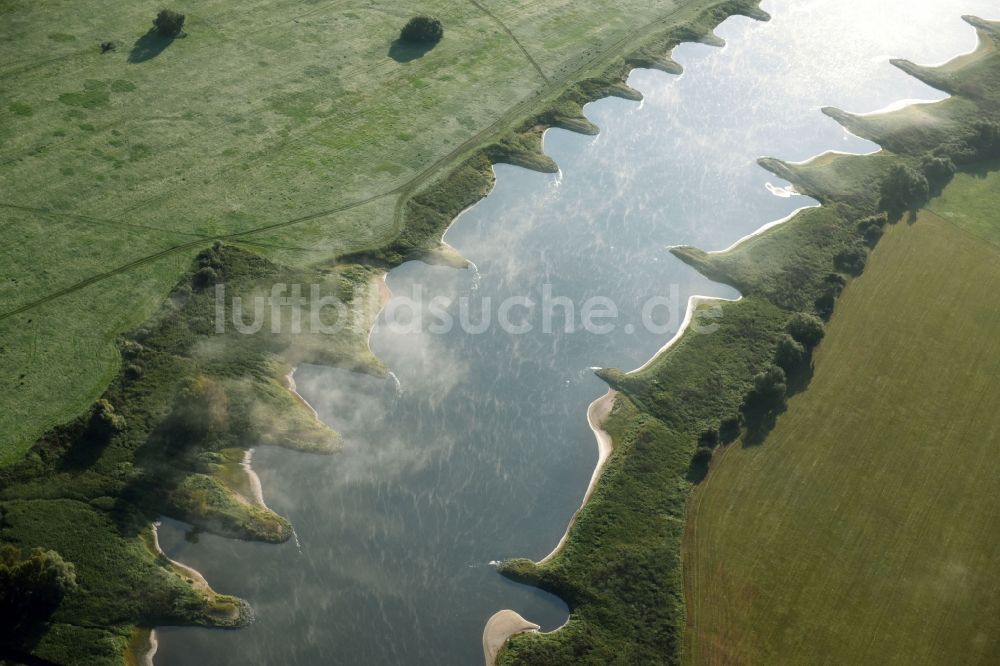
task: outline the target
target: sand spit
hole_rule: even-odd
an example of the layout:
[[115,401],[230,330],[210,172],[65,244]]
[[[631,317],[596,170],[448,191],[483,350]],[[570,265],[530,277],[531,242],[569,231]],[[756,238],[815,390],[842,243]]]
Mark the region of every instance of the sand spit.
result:
[[486,666],[492,666],[495,662],[496,657],[503,645],[511,636],[522,633],[539,631],[539,625],[530,622],[512,610],[501,610],[493,615],[487,622],[483,633],[482,642],[485,662]]
[[243,459],[240,464],[246,473],[252,496],[248,498],[262,508],[266,509],[268,508],[264,500],[262,490],[262,485],[258,476],[252,468],[253,448],[245,450]]

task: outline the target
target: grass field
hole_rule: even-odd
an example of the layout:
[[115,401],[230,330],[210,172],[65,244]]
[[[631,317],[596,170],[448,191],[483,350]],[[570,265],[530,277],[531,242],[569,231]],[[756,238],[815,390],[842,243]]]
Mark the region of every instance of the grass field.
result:
[[[340,0],[304,3],[285,0],[244,3],[216,0],[176,8],[187,13],[187,38],[152,43],[145,35],[161,3],[142,0],[122,7],[96,2],[2,0],[0,8],[0,226],[0,373],[6,384],[0,396],[0,462],[15,460],[42,431],[86,409],[116,371],[113,337],[150,316],[194,256],[215,237],[237,234],[240,242],[285,265],[300,267],[388,245],[401,233],[403,203],[432,180],[444,176],[473,151],[506,136],[532,116],[546,111],[581,80],[620,71],[626,57],[668,29],[694,21],[709,8],[735,4],[718,0],[595,2],[423,2],[419,9],[443,20],[446,38],[423,57],[409,60],[389,50],[401,27],[415,10],[385,1]],[[101,55],[99,43],[116,41],[117,51]]]
[[972,173],[958,174],[944,192],[927,206],[928,211],[948,221],[978,238],[992,243],[1000,249],[1000,223],[997,222],[998,212],[997,192],[1000,192],[1000,162],[994,162],[984,166],[982,170]]
[[[1000,660],[1000,593],[995,535],[1000,527],[1000,485],[996,448],[1000,438],[1000,337],[1000,250],[925,211],[914,224],[892,226],[872,255],[866,272],[844,292],[815,357],[815,374],[807,390],[793,398],[762,446],[732,445],[716,456],[710,474],[692,497],[684,546],[685,583],[688,602],[687,662],[693,664],[990,664]],[[969,189],[996,179],[994,173],[987,180],[961,175],[930,208],[965,213],[973,227],[1000,229],[998,189],[979,189],[980,199],[969,198]]]

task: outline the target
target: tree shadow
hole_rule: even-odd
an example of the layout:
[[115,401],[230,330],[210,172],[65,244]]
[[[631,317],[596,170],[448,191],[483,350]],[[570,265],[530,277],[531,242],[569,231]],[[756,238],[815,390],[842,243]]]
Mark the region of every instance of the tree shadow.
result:
[[417,44],[397,39],[392,43],[388,52],[389,57],[400,63],[406,63],[421,58],[428,52],[434,48],[435,44],[431,43],[427,44]]
[[12,637],[9,641],[0,634],[0,663],[21,664],[25,666],[55,666],[54,662],[47,661],[31,654],[49,629],[49,624],[43,620],[26,627],[18,626],[19,635]]
[[703,462],[693,458],[685,475],[686,480],[692,484],[700,484],[708,475],[710,464],[707,462]]
[[175,40],[175,36],[165,36],[159,33],[156,28],[152,28],[136,41],[132,48],[127,59],[128,62],[135,64],[144,62],[156,57],[161,53]]
[[809,351],[805,360],[786,373],[787,394],[788,398],[806,390],[812,379],[814,374],[814,369],[812,361],[812,352]]
[[101,436],[95,433],[91,429],[87,429],[69,446],[59,463],[58,467],[59,471],[68,472],[78,472],[93,467],[101,457],[110,444],[110,438],[106,436]]
[[990,159],[978,161],[970,165],[963,165],[960,171],[968,174],[976,178],[983,179],[987,177],[992,172],[1000,170],[1000,159]]
[[746,422],[746,429],[743,440],[743,446],[747,448],[763,445],[768,435],[776,424],[778,416],[786,410],[783,408],[776,410],[756,410],[748,411],[745,416]]

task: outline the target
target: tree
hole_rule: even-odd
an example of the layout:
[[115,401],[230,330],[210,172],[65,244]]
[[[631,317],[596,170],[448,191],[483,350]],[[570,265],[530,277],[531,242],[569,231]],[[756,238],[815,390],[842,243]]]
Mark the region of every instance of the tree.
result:
[[719,441],[719,431],[714,428],[708,428],[699,435],[698,443],[699,447],[706,447],[710,449],[718,445]]
[[399,40],[415,44],[432,45],[440,41],[443,37],[443,27],[440,21],[436,18],[425,16],[417,16],[410,19],[401,31]]
[[5,620],[0,626],[0,634],[8,633],[15,638],[22,635],[38,623],[48,618],[60,604],[65,594],[76,586],[75,568],[55,551],[36,549],[26,555],[17,547],[7,544],[0,547],[0,614]]
[[860,243],[856,246],[850,247],[837,253],[834,257],[834,267],[838,270],[856,276],[862,273],[867,260],[867,252],[864,246]]
[[835,272],[831,272],[826,275],[821,284],[822,292],[814,301],[814,306],[817,313],[823,320],[828,319],[832,314],[837,299],[846,285],[846,279],[842,274]]
[[175,11],[167,9],[162,9],[157,15],[153,22],[154,28],[162,37],[177,37],[182,31],[185,21],[185,15]]
[[777,366],[771,366],[769,369],[756,375],[753,379],[753,387],[748,394],[744,403],[745,411],[752,411],[759,410],[769,414],[782,409],[786,406],[787,390],[786,375],[783,369]]
[[846,285],[847,281],[845,277],[841,274],[836,272],[830,272],[823,279],[823,284],[827,291],[831,293],[836,297],[840,295]]
[[801,344],[807,350],[813,349],[823,338],[825,334],[825,328],[823,322],[818,318],[813,315],[799,312],[793,315],[789,320],[786,326],[786,330],[790,337]]
[[195,442],[202,442],[226,437],[230,430],[230,402],[222,383],[204,374],[190,380],[180,391],[167,424],[171,437],[171,441],[182,447]]
[[814,306],[820,317],[824,319],[829,319],[833,312],[837,298],[836,294],[830,287],[814,300]]
[[786,333],[779,340],[776,350],[774,360],[775,364],[787,372],[790,372],[802,364],[807,359],[807,352],[804,346],[790,335]]
[[89,430],[101,440],[108,440],[116,433],[123,431],[126,425],[124,417],[117,413],[113,405],[106,399],[102,398],[95,404],[91,413],[89,425]]
[[857,227],[865,242],[870,247],[874,247],[882,236],[884,227],[888,220],[886,212],[881,214],[864,217],[858,222]]
[[990,120],[980,120],[975,125],[975,133],[972,139],[973,147],[980,159],[987,159],[1000,156],[1000,123]]
[[216,283],[218,280],[218,274],[211,266],[204,266],[195,273],[192,280],[196,289],[201,290]]
[[909,166],[902,164],[896,164],[882,184],[881,189],[880,208],[895,217],[908,210],[914,210],[925,204],[929,197],[930,189],[926,176]]
[[713,449],[708,447],[699,446],[696,450],[691,463],[691,468],[702,473],[707,470],[707,468],[713,456]]
[[936,194],[940,194],[944,187],[950,182],[957,170],[955,163],[950,157],[942,156],[926,155],[921,162],[921,169],[927,181],[932,192]]

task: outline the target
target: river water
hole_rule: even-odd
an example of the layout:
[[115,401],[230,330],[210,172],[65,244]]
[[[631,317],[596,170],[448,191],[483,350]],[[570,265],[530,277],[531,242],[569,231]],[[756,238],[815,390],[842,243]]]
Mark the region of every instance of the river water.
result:
[[[829,149],[865,153],[877,147],[850,135],[818,111],[824,104],[867,113],[902,99],[939,99],[943,96],[888,65],[890,56],[935,64],[975,46],[974,31],[960,20],[960,14],[996,15],[996,3],[982,0],[783,0],[764,3],[774,20],[766,24],[735,16],[716,30],[729,44],[722,49],[687,43],[674,52],[686,71],[679,77],[643,69],[633,72],[628,83],[645,94],[642,103],[607,98],[587,106],[586,115],[602,129],[596,138],[554,129],[546,134],[544,150],[562,166],[560,175],[543,175],[500,164],[494,192],[455,221],[445,239],[478,267],[466,271],[408,263],[392,271],[387,280],[394,294],[424,302],[436,297],[457,322],[448,333],[405,330],[382,319],[371,337],[372,347],[398,379],[379,380],[329,368],[304,366],[295,373],[300,392],[344,438],[344,451],[328,458],[263,447],[254,455],[267,503],[294,523],[298,539],[276,547],[202,535],[196,544],[184,540],[184,525],[166,520],[159,535],[166,554],[200,570],[216,590],[249,599],[256,612],[256,623],[241,631],[159,628],[159,666],[199,663],[338,664],[480,664],[483,623],[497,610],[510,607],[549,630],[563,623],[568,611],[560,599],[501,578],[489,562],[519,555],[539,560],[555,546],[585,491],[598,454],[584,411],[605,389],[590,367],[634,368],[647,360],[679,327],[689,294],[736,297],[736,291],[703,278],[667,253],[675,243],[717,250],[813,201],[784,193],[784,184],[754,164],[763,154],[798,161]],[[534,326],[529,333],[506,332],[497,322],[503,301],[522,296],[536,301],[532,318],[515,302],[509,320]],[[618,317],[603,319],[582,331],[582,308],[597,296],[616,304]],[[489,311],[492,324],[481,334],[458,324],[464,301],[474,325]],[[573,303],[575,332],[565,332],[565,300]],[[547,326],[542,312],[547,294],[554,314]]]

